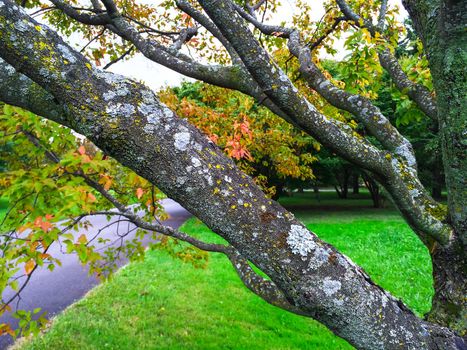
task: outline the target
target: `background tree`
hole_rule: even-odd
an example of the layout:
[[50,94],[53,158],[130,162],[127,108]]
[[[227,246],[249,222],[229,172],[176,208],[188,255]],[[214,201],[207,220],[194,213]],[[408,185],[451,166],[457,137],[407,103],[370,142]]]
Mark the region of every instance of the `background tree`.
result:
[[200,83],[184,83],[180,88],[176,88],[172,91],[168,90],[161,94],[161,101],[201,130],[217,145],[223,149],[229,156],[235,160],[240,169],[254,178],[256,183],[261,186],[264,191],[276,199],[282,192],[288,181],[295,179],[302,181],[314,179],[312,168],[316,158],[315,153],[320,150],[320,145],[309,136],[278,117],[265,108],[257,105],[253,99],[237,92]]
[[[399,88],[405,91],[428,116],[441,119],[450,213],[440,214],[442,207],[431,198],[418,180],[415,160],[410,143],[405,139],[365,94],[351,93],[332,83],[315,61],[307,35],[309,21],[302,15],[291,28],[264,24],[253,14],[267,2],[244,8],[229,1],[199,1],[204,13],[192,3],[177,1],[178,6],[200,23],[222,43],[231,57],[232,65],[211,65],[199,63],[178,51],[185,41],[193,39],[194,31],[188,26],[174,34],[164,34],[175,39],[170,47],[150,36],[156,32],[131,19],[125,6],[108,0],[95,4],[88,12],[57,0],[51,2],[68,16],[87,25],[103,26],[133,45],[151,59],[192,77],[214,84],[239,90],[252,96],[282,117],[297,125],[333,152],[369,172],[383,185],[410,225],[432,252],[436,292],[430,319],[440,324],[434,324],[420,319],[379,287],[358,267],[332,247],[321,241],[276,203],[267,198],[248,177],[241,172],[196,129],[169,110],[144,86],[93,68],[86,59],[64,43],[54,32],[38,24],[7,0],[0,0],[1,57],[32,80],[20,75],[8,65],[2,66],[2,101],[24,107],[84,134],[99,147],[180,202],[229,242],[231,246],[212,245],[186,237],[182,237],[202,249],[226,253],[232,261],[246,285],[268,301],[283,308],[318,319],[339,335],[360,348],[395,348],[401,345],[416,348],[461,348],[466,344],[440,323],[463,331],[465,278],[463,273],[464,257],[465,217],[462,210],[465,161],[463,144],[454,140],[460,140],[459,117],[464,123],[462,55],[454,55],[458,42],[464,40],[462,3],[411,1],[407,4],[428,56],[437,94],[437,104],[427,89],[409,80],[390,51],[391,37],[397,34],[387,10],[387,3],[365,2],[359,9],[367,18],[362,18],[344,1],[336,1],[346,20],[342,27],[356,26],[375,47],[373,52]],[[380,143],[381,148],[367,140],[339,119],[324,115],[292,82],[266,52],[267,45],[274,45],[278,37],[286,39],[290,52],[300,63],[300,75],[309,86],[335,107],[349,112]],[[124,216],[143,227],[170,235],[180,233],[142,221],[117,202],[113,202]],[[270,36],[272,44],[262,45],[251,32],[248,22],[262,32],[261,37]],[[267,281],[252,272],[247,260],[252,262],[271,278]],[[339,10],[330,2],[328,14],[332,19]],[[369,18],[379,12],[378,24],[374,25]],[[325,33],[342,22],[336,18]],[[108,193],[101,189],[101,194],[110,200]],[[186,26],[188,17],[180,15]],[[301,4],[305,14],[308,6]]]

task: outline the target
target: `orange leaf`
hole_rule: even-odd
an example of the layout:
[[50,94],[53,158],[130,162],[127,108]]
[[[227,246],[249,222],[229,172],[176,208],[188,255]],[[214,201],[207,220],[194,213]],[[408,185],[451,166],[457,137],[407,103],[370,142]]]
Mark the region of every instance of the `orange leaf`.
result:
[[104,185],[104,189],[107,191],[109,190],[112,184],[112,180],[108,179],[105,183]]
[[25,265],[25,271],[28,276],[33,270],[35,266],[35,263],[33,259],[29,260]]
[[15,336],[15,333],[13,329],[11,328],[9,324],[6,324],[4,323],[0,325],[0,335],[4,335],[6,333],[10,334],[11,336]]
[[88,198],[91,203],[95,202],[96,201],[96,197],[91,193],[89,192],[87,195]]
[[39,227],[41,227],[42,223],[42,217],[40,216],[38,217],[34,220],[34,226]]
[[86,244],[87,242],[87,238],[85,234],[83,234],[78,238],[78,242],[82,244]]
[[86,152],[86,150],[84,146],[82,144],[78,149],[78,151],[80,155],[84,155]]
[[52,226],[52,224],[50,222],[44,221],[41,224],[41,228],[44,232],[48,232]]
[[136,193],[137,198],[140,199],[144,193],[144,190],[141,188],[137,188]]

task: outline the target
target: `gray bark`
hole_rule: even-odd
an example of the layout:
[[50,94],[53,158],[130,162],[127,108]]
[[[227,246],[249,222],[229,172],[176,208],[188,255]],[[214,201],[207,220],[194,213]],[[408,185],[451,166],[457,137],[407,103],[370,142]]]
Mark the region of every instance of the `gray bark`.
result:
[[466,335],[467,303],[465,296],[467,288],[467,263],[466,259],[467,235],[467,179],[467,144],[466,140],[467,120],[467,102],[466,98],[467,76],[465,68],[467,64],[467,35],[465,28],[467,21],[467,2],[463,1],[443,0],[431,1],[421,0],[417,1],[405,0],[404,4],[414,20],[415,27],[424,44],[438,97],[438,117],[442,141],[443,160],[448,196],[449,219],[454,229],[454,244],[448,249],[441,247],[433,253],[435,286],[434,307],[428,318],[443,323]]

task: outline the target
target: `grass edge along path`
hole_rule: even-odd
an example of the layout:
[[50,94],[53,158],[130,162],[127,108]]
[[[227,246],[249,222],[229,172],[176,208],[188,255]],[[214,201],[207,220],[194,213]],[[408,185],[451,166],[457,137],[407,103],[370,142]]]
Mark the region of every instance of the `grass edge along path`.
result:
[[[144,262],[131,264],[123,269],[110,281],[98,287],[55,319],[50,329],[43,335],[23,344],[18,349],[217,349],[351,349],[352,347],[315,321],[288,313],[271,306],[244,288],[226,258],[219,254],[211,254],[207,269],[196,269],[190,264],[176,260],[163,251],[149,251]],[[366,270],[375,281],[402,299],[420,315],[428,310],[432,293],[431,280],[431,270],[428,252],[401,219],[392,213],[386,216],[380,214],[375,221],[369,216],[359,220],[358,213],[336,213],[329,217],[328,213],[324,212],[320,214],[306,215],[298,213],[299,217],[322,238],[334,245]],[[196,219],[190,219],[181,229],[203,239],[216,242],[221,241]]]

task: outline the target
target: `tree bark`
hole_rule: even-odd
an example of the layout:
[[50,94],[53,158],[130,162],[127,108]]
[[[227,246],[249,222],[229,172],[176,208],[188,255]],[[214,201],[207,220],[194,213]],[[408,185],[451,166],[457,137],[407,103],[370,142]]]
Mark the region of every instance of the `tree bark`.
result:
[[438,118],[442,140],[442,147],[444,170],[448,195],[448,220],[454,228],[454,235],[450,245],[433,251],[433,265],[436,294],[433,299],[433,309],[428,319],[436,320],[442,324],[449,325],[462,334],[466,334],[467,327],[466,323],[467,303],[465,296],[466,290],[466,259],[465,252],[467,244],[467,180],[467,144],[465,137],[467,126],[467,101],[466,97],[467,75],[465,68],[467,64],[467,33],[464,28],[467,21],[467,2],[455,0],[404,0],[404,4],[414,20],[415,28],[422,39],[429,62],[438,101]]
[[467,316],[465,298],[467,287],[465,276],[467,269],[465,258],[465,253],[462,245],[458,243],[447,248],[436,245],[431,253],[433,264],[433,274],[435,293],[433,297],[432,309],[427,315],[427,320],[450,327],[457,330],[463,335],[465,335]]
[[434,160],[432,176],[432,197],[436,200],[441,200],[442,198],[442,190],[444,182],[444,178],[441,167],[442,167],[442,163],[441,158],[437,156]]
[[438,26],[439,38],[438,45],[429,46],[431,50],[431,70],[439,102],[439,121],[442,126],[441,131],[444,167],[448,192],[448,204],[449,220],[454,228],[456,240],[451,246],[441,249],[433,255],[435,287],[436,292],[433,301],[433,308],[429,318],[457,330],[465,336],[467,329],[467,301],[465,296],[467,291],[467,268],[465,252],[467,245],[467,145],[465,133],[467,129],[466,75],[467,57],[467,37],[464,26],[467,22],[467,3],[463,1],[443,1],[440,6],[440,13]]

